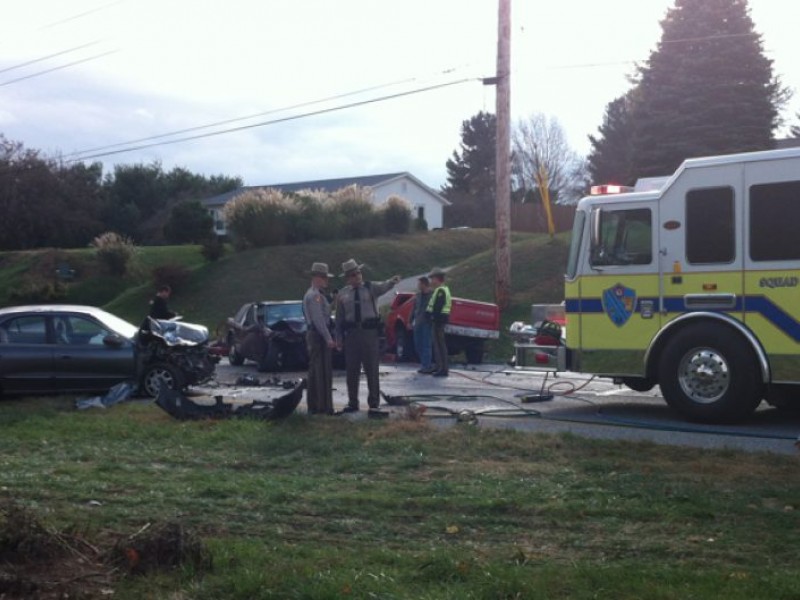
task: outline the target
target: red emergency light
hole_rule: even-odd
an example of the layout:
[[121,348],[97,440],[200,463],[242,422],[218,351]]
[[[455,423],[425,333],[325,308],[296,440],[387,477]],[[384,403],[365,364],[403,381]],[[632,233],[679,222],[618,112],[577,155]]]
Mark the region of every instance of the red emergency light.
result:
[[602,185],[592,186],[590,190],[590,195],[606,195],[626,193],[634,191],[633,187],[614,184],[604,184]]

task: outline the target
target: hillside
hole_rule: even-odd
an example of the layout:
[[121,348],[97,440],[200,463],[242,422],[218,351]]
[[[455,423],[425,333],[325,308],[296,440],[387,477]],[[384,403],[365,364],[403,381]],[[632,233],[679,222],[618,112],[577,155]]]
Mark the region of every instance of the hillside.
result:
[[[90,249],[0,253],[0,304],[13,304],[11,294],[32,285],[56,281],[56,269],[63,264],[76,270],[76,279],[63,283],[67,293],[64,301],[98,305],[134,323],[138,323],[146,313],[154,285],[151,274],[153,267],[164,266],[184,272],[185,281],[175,283],[171,306],[188,320],[203,323],[213,332],[245,302],[255,299],[295,299],[301,297],[310,282],[306,273],[313,261],[327,262],[337,275],[341,263],[350,258],[366,263],[367,278],[381,279],[397,274],[408,276],[427,271],[434,266],[452,266],[449,282],[454,295],[492,301],[494,283],[493,230],[448,230],[388,238],[273,247],[228,254],[214,264],[204,262],[198,248],[194,246],[140,248],[135,267],[127,277],[112,277],[103,274]],[[567,248],[565,238],[560,236],[553,240],[541,235],[515,234],[513,240],[512,268],[513,306],[503,316],[504,329],[511,321],[529,318],[531,302],[559,302],[563,297],[563,269]],[[492,355],[507,356],[511,344],[506,340],[493,349]],[[332,286],[343,285],[343,279],[332,279]]]

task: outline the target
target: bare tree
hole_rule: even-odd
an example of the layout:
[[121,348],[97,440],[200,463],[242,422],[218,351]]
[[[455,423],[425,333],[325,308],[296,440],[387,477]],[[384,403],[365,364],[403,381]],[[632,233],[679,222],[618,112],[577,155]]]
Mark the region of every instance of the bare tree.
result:
[[516,196],[524,199],[541,198],[540,183],[546,180],[550,197],[557,203],[569,203],[577,201],[583,194],[587,186],[587,170],[585,160],[569,147],[563,128],[555,117],[549,118],[541,113],[534,113],[526,120],[520,120],[514,129],[513,138],[512,178]]

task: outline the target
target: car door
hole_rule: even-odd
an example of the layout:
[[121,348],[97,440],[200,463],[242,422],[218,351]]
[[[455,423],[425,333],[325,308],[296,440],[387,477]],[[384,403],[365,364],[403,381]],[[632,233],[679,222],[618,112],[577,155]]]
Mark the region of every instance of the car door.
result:
[[7,318],[0,325],[0,377],[2,381],[2,391],[6,393],[44,393],[54,391],[54,344],[48,338],[47,320],[45,316],[40,314],[22,314]]
[[88,315],[68,314],[53,315],[53,327],[56,342],[54,352],[55,374],[55,386],[58,391],[66,392],[88,390],[105,390],[122,381],[135,379],[135,360],[133,343],[119,336]]

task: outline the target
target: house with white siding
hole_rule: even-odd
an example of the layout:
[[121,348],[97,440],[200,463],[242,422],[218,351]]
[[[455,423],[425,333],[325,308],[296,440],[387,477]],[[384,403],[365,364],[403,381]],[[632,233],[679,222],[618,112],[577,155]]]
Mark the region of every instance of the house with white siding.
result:
[[304,190],[318,190],[331,193],[353,185],[371,189],[372,199],[376,205],[384,204],[389,197],[396,196],[408,202],[412,209],[412,218],[424,218],[430,230],[443,227],[443,208],[451,203],[445,198],[407,171],[387,174],[366,176],[254,186],[246,186],[202,201],[214,220],[214,230],[217,235],[226,235],[226,230],[222,210],[226,204],[244,192],[262,189],[275,189],[287,193],[298,192]]

